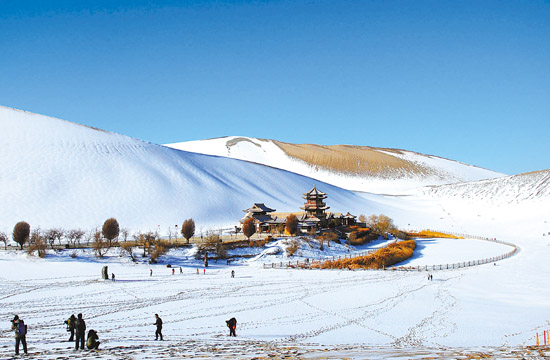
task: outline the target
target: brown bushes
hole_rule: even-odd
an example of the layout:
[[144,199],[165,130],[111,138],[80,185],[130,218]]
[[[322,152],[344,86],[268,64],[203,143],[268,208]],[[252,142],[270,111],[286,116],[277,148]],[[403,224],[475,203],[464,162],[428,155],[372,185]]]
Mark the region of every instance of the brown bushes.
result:
[[406,233],[411,237],[424,238],[446,238],[463,239],[463,237],[458,236],[450,234],[440,232],[429,230],[422,230],[418,232],[410,232]]
[[314,267],[324,269],[340,269],[344,268],[353,269],[381,269],[393,265],[412,257],[416,244],[414,240],[408,240],[390,244],[384,248],[379,249],[375,253],[364,256],[348,259],[343,259],[325,262],[314,266]]
[[293,239],[290,244],[286,249],[286,252],[287,256],[292,256],[295,254],[299,247],[299,242],[297,241],[299,240]]
[[357,227],[356,229],[352,231],[348,237],[348,239],[347,243],[354,246],[363,245],[377,238],[379,236],[378,235],[371,232],[369,228],[361,228]]

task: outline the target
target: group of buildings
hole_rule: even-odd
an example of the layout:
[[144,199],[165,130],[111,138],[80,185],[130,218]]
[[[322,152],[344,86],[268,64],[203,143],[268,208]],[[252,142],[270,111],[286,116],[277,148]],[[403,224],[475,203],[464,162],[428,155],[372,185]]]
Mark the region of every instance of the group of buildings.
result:
[[[300,208],[305,211],[295,215],[298,217],[298,228],[300,232],[307,232],[323,228],[353,225],[356,221],[356,217],[348,212],[347,214],[329,212],[327,211],[330,207],[326,205],[325,201],[327,194],[320,191],[315,186],[310,191],[303,194],[303,198],[305,201],[304,206]],[[256,225],[257,232],[270,232],[279,230],[286,224],[287,216],[273,214],[277,210],[268,207],[263,203],[254,203],[252,207],[243,210],[246,214],[240,221],[241,224],[249,218],[253,218]]]

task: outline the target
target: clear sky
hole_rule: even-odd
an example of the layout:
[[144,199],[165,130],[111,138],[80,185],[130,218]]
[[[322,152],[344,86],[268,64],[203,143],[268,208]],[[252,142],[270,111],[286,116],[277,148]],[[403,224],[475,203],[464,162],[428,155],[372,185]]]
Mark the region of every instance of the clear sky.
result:
[[269,138],[293,143],[346,144],[399,148],[441,156],[509,174],[550,169],[550,3],[546,1],[260,1],[234,1],[0,0],[0,104],[105,129],[160,144],[233,135]]

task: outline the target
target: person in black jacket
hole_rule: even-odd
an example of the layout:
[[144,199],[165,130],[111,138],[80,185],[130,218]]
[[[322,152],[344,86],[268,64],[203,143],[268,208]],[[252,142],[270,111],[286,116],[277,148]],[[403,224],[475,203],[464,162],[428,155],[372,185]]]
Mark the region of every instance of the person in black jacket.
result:
[[12,321],[12,328],[15,332],[15,354],[18,355],[19,353],[19,349],[20,343],[22,344],[23,348],[25,354],[27,354],[27,349],[26,336],[27,328],[22,319],[19,319],[18,315],[15,315],[13,320]]
[[75,344],[75,350],[79,350],[79,343],[81,349],[84,349],[85,343],[85,335],[86,325],[81,313],[79,313],[75,324],[76,335]]
[[157,315],[159,314],[155,314],[156,321],[154,325],[156,325],[156,329],[155,336],[156,336],[155,340],[158,340],[159,336],[161,341],[163,340],[162,329],[162,319]]
[[226,324],[230,330],[230,332],[229,336],[232,336],[236,337],[236,329],[237,321],[234,317],[229,320],[226,321]]
[[89,350],[95,349],[96,350],[97,350],[101,342],[97,341],[99,338],[96,331],[92,329],[90,331],[89,329],[86,345]]
[[75,330],[76,318],[74,314],[72,314],[66,321],[65,319],[65,324],[67,324],[67,331],[71,333],[70,334],[69,342],[74,341],[74,334]]

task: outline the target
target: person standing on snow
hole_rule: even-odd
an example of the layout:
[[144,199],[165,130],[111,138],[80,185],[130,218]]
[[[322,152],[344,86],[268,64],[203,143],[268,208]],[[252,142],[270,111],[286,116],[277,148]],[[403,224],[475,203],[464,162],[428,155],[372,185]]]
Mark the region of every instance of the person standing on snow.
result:
[[159,314],[155,314],[156,321],[154,325],[156,325],[156,329],[155,336],[156,336],[155,340],[158,340],[159,336],[161,341],[163,340],[162,329],[162,323],[163,325],[162,319],[157,315]]
[[83,350],[85,345],[85,335],[86,325],[81,313],[77,314],[77,318],[75,326],[76,333],[75,346],[75,350],[79,350],[79,345],[82,350]]
[[15,332],[15,355],[19,355],[19,348],[20,342],[23,346],[23,349],[25,354],[27,354],[27,346],[26,339],[27,327],[24,323],[22,319],[19,319],[18,315],[15,315],[13,320],[12,321],[12,328]]
[[226,321],[226,324],[230,331],[230,332],[229,336],[233,336],[236,337],[236,329],[237,321],[234,317],[229,320]]
[[72,314],[65,322],[66,325],[67,323],[67,331],[71,333],[70,334],[69,342],[74,341],[75,325],[77,319],[76,318],[74,314]]

